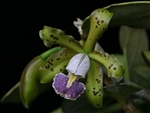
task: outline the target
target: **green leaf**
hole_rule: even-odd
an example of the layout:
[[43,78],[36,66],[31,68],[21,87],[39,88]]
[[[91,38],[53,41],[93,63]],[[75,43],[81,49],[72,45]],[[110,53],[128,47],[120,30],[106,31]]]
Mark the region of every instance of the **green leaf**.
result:
[[43,58],[42,60],[40,56],[36,56],[38,57],[33,58],[27,65],[23,71],[21,77],[19,89],[20,93],[20,96],[23,104],[25,108],[29,108],[30,104],[34,101],[37,96],[40,84],[40,82],[37,78],[39,68],[44,62]]
[[150,89],[150,68],[146,66],[138,66],[134,68],[132,74],[132,75],[136,77],[133,78],[133,81],[139,85],[140,85],[146,88]]
[[[120,26],[124,25],[133,27],[137,28],[150,29],[150,21],[149,23],[150,17],[150,2],[148,1],[135,1],[131,2],[127,2],[114,4],[104,7],[104,9],[106,9],[113,13],[114,14],[109,24],[109,27]],[[84,19],[82,24],[82,28],[83,32],[82,39],[86,39],[88,35],[90,27],[90,15]]]
[[128,100],[129,96],[133,93],[141,89],[142,88],[137,85],[132,83],[118,83],[120,84],[115,84],[107,86],[104,87],[104,94],[109,96],[112,97],[118,101],[119,101],[120,104],[125,105]]
[[[21,100],[19,92],[19,88],[20,82],[19,82],[11,88],[1,99],[0,102],[4,104],[7,103],[5,104],[10,103],[21,103]],[[40,86],[38,87],[40,87],[38,92],[38,96],[44,93],[52,88],[51,85],[51,83],[47,83],[49,84],[40,84]]]
[[[32,59],[27,65],[25,68],[22,74],[22,77],[21,77],[21,83],[19,82],[14,86],[3,96],[1,100],[2,103],[18,103],[21,102],[21,98],[20,98],[20,95],[21,95],[22,99],[24,98],[26,101],[28,101],[28,104],[31,103],[36,97],[38,95],[38,93],[40,93],[43,92],[43,90],[46,89],[42,87],[42,85],[39,83],[39,81],[37,80],[37,75],[40,74],[38,72],[39,67],[41,66],[45,60],[50,56],[61,49],[61,47],[54,47],[54,48],[52,48],[42,53],[42,54]],[[37,90],[35,91],[36,88],[35,87],[42,87],[42,89],[38,89],[40,92],[37,91]],[[20,86],[20,92],[21,94],[19,94],[19,86]],[[32,93],[32,95],[31,96],[27,96],[30,95],[30,93]],[[26,107],[28,107],[28,105],[25,105]],[[24,101],[23,99],[22,101]]]
[[150,67],[150,51],[142,51],[142,55],[147,65]]
[[111,21],[110,22],[110,26],[120,26],[124,25],[132,27],[142,28],[146,29],[150,29],[150,1],[136,1],[132,2],[127,2],[114,4],[104,7],[106,9],[113,13],[114,13],[114,15]]
[[0,102],[3,103],[21,103],[21,100],[19,92],[19,88],[20,82],[19,82],[11,88],[1,99]]
[[[149,46],[148,41],[148,39],[146,31],[143,29],[131,28],[126,26],[122,26],[120,29],[120,34],[119,38],[121,47],[123,51],[125,58],[126,65],[125,67],[127,68],[126,73],[127,75],[131,74],[132,71],[135,66],[140,65],[146,65],[145,62],[142,57],[141,53],[144,49],[145,50],[147,51]],[[130,79],[129,75],[127,78],[128,79]]]

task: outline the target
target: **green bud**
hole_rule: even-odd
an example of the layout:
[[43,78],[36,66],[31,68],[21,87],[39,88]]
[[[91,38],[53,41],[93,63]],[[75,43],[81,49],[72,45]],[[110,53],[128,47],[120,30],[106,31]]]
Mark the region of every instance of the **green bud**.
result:
[[97,62],[91,59],[90,64],[90,68],[87,74],[86,88],[85,93],[87,98],[93,106],[97,107],[98,108],[102,106],[103,96],[103,72],[101,68],[101,65]]

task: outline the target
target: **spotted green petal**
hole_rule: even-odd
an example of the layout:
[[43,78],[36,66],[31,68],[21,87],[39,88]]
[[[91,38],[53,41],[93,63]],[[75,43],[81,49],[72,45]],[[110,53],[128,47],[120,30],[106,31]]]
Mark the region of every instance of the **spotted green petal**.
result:
[[83,47],[83,49],[86,50],[84,51],[88,53],[92,51],[93,51],[96,43],[102,35],[106,30],[108,27],[109,22],[111,19],[113,15],[114,14],[105,9],[98,9],[94,11],[93,11],[91,15],[89,16],[90,22],[90,28],[87,39]]
[[87,97],[87,98],[91,103],[94,106],[98,108],[102,106],[103,96],[103,72],[101,68],[100,69],[101,65],[99,63],[91,59],[90,66],[90,68],[87,74],[86,88],[85,93]]
[[65,48],[57,52],[52,55],[45,61],[44,65],[40,67],[39,72],[40,73],[38,78],[39,78],[41,83],[47,83],[52,81],[55,75],[64,71],[66,67],[69,62],[69,60],[77,53],[73,51]]
[[118,78],[122,77],[125,71],[124,70],[123,66],[122,65],[117,58],[112,55],[108,55],[110,54],[103,52],[99,51],[101,52],[95,51],[91,53],[89,53],[89,57],[94,60],[95,60],[103,65],[104,65],[108,72],[108,77],[111,77]]
[[65,32],[59,29],[54,28],[46,26],[45,25],[43,29],[39,31],[40,38],[43,40],[44,44],[46,47],[50,47],[55,44],[59,44],[60,45],[68,48],[73,50],[77,52],[83,52],[83,51],[79,42],[72,37],[73,36],[67,35],[64,33]]

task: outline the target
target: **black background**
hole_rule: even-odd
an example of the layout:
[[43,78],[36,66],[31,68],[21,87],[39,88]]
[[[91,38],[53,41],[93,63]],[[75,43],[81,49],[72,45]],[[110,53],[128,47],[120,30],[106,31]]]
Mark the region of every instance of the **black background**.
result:
[[[98,8],[103,7],[109,5],[113,3],[117,3],[117,1],[106,1],[101,0],[93,1],[81,1],[83,2],[77,1],[52,1],[2,1],[1,4],[1,58],[0,89],[0,98],[14,85],[19,81],[22,72],[24,68],[31,59],[40,54],[48,49],[44,46],[43,42],[39,37],[39,31],[45,25],[57,28],[64,30],[67,34],[71,35],[79,41],[79,35],[77,29],[74,27],[73,22],[78,17],[82,19],[86,18],[92,11]],[[55,106],[60,105],[62,98],[56,95],[53,90],[38,98],[33,104],[29,110],[27,110],[20,104],[11,104],[1,105],[1,113],[12,112],[20,112],[24,113],[33,112],[39,112],[46,113],[51,110],[55,109]],[[108,29],[103,36],[99,41],[104,50],[109,53],[122,53],[119,46],[118,33],[119,27],[114,27]],[[125,2],[125,0],[121,0],[118,2]],[[54,94],[54,97],[50,96]],[[53,102],[54,106],[51,106]]]

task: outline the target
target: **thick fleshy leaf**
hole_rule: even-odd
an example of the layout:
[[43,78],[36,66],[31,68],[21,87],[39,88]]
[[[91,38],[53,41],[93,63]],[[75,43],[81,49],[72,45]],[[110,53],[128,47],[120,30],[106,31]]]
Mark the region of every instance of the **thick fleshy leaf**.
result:
[[64,71],[66,67],[69,62],[69,60],[77,53],[73,51],[65,48],[57,52],[50,56],[40,68],[39,70],[39,74],[38,78],[39,78],[41,83],[47,83],[53,80],[54,76],[58,73],[60,73]]
[[77,52],[83,52],[83,51],[79,42],[72,37],[73,36],[67,35],[64,33],[65,32],[59,29],[54,28],[46,26],[45,25],[43,29],[39,31],[40,38],[43,40],[44,44],[46,47],[50,47],[54,44],[58,44],[62,46],[66,47],[73,50]]
[[[114,14],[109,24],[109,27],[120,26],[124,25],[133,27],[137,28],[150,29],[150,21],[149,23],[150,15],[150,2],[148,1],[136,1],[132,2],[127,2],[114,4],[104,7],[106,9]],[[90,16],[89,16],[85,18],[82,25],[83,34],[82,35],[82,39],[86,39],[88,35],[90,27]]]
[[149,23],[150,17],[150,2],[148,1],[136,1],[132,2],[127,2],[114,4],[104,7],[106,9],[113,13],[114,13],[114,15],[111,21],[110,22],[110,26],[120,26],[125,25],[127,26],[141,28],[146,29],[150,29],[150,21]]
[[20,89],[20,96],[23,104],[25,108],[29,108],[29,107],[32,102],[37,96],[39,88],[40,83],[37,78],[39,67],[44,63],[44,60],[41,59],[40,56],[38,56],[36,57],[30,61],[26,67],[25,68],[22,74],[20,84],[19,91]]
[[[24,85],[26,86],[24,87],[20,88],[22,89],[23,88],[24,92],[27,94],[32,92],[32,89],[33,88],[34,89],[32,86],[31,84],[32,84],[32,83],[34,80],[34,78],[36,82],[36,75],[37,77],[36,73],[38,73],[38,65],[40,65],[41,64],[42,66],[42,61],[43,63],[45,59],[46,60],[49,56],[58,51],[62,48],[60,47],[55,47],[51,49],[50,49],[43,53],[39,56],[31,60],[28,64],[24,70],[24,73],[22,75],[24,78],[23,82],[24,80],[24,82],[20,84],[20,82],[19,82],[14,86],[2,97],[1,102],[4,103],[20,103],[21,101],[20,95],[19,92],[19,86],[21,85],[25,86]],[[42,87],[42,89],[43,90],[39,89],[39,94],[40,94],[42,93],[45,88],[43,88],[42,85],[40,85],[41,88]],[[25,82],[25,81],[29,83],[27,84],[31,85],[31,89],[29,91],[28,88],[29,86],[24,84],[26,83]],[[31,99],[32,102],[36,97],[38,94],[38,93],[34,92],[36,95],[35,97]],[[21,95],[24,96],[25,96],[25,94]],[[37,66],[36,68],[36,64],[38,64]],[[39,83],[37,83],[38,85],[39,86]],[[26,90],[25,88],[26,88],[27,88]],[[30,101],[29,99],[28,101]],[[39,61],[39,64],[38,63]]]
[[95,51],[91,53],[89,53],[89,57],[94,60],[95,60],[101,64],[101,65],[105,66],[106,70],[107,68],[108,73],[108,77],[111,77],[118,78],[122,77],[125,71],[124,70],[124,69],[122,65],[118,60],[119,59],[115,59],[117,58],[112,55],[108,55],[110,54],[103,52],[99,51],[101,52]]
[[147,65],[150,67],[150,51],[142,51],[142,55]]
[[150,68],[146,66],[137,66],[133,69],[132,74],[134,76],[135,76],[132,80],[139,85],[144,87],[148,89],[150,89]]
[[101,9],[95,9],[97,10],[93,11],[89,17],[90,24],[89,33],[84,45],[83,48],[85,51],[85,52],[89,53],[89,52],[93,51],[96,43],[102,35],[106,30],[108,26],[109,22],[111,19],[113,15],[114,14],[110,12],[107,10],[103,9],[99,8]]
[[1,99],[0,102],[3,103],[21,103],[21,100],[19,92],[19,88],[20,82],[19,82],[11,88]]
[[[5,103],[3,104],[7,103],[5,104],[9,103],[7,104],[12,103],[21,103],[21,100],[19,92],[19,88],[20,82],[19,82],[11,88],[1,99],[0,101],[2,104]],[[51,85],[51,83],[47,84],[40,84],[40,86],[38,87],[40,87],[37,95],[39,96],[40,95],[46,92],[52,88]]]
[[53,48],[32,59],[26,66],[22,73],[20,83],[19,89],[20,93],[20,96],[23,104],[25,108],[29,108],[30,104],[35,100],[38,94],[39,86],[40,88],[40,83],[38,79],[37,78],[39,73],[39,69],[43,64],[45,60],[46,59],[52,54],[61,49],[60,47],[57,47]]
[[115,84],[107,86],[104,87],[104,94],[109,96],[112,97],[118,101],[119,101],[120,104],[125,105],[128,100],[130,95],[135,92],[141,89],[141,87],[135,84],[129,82],[127,83],[123,83]]
[[101,65],[97,62],[91,59],[90,62],[90,68],[87,74],[86,88],[85,93],[87,98],[92,105],[98,108],[101,107],[102,107],[103,99],[103,72],[101,68]]
[[[131,73],[133,69],[136,65],[146,65],[145,62],[142,57],[142,54],[141,54],[143,50],[147,51],[149,46],[148,41],[148,39],[146,31],[143,29],[131,28],[126,26],[122,26],[120,30],[120,34],[119,38],[122,49],[125,56],[126,67],[129,68],[125,71],[129,71],[127,73],[131,74]],[[134,78],[134,75],[133,76]],[[129,80],[129,77],[128,78]]]

